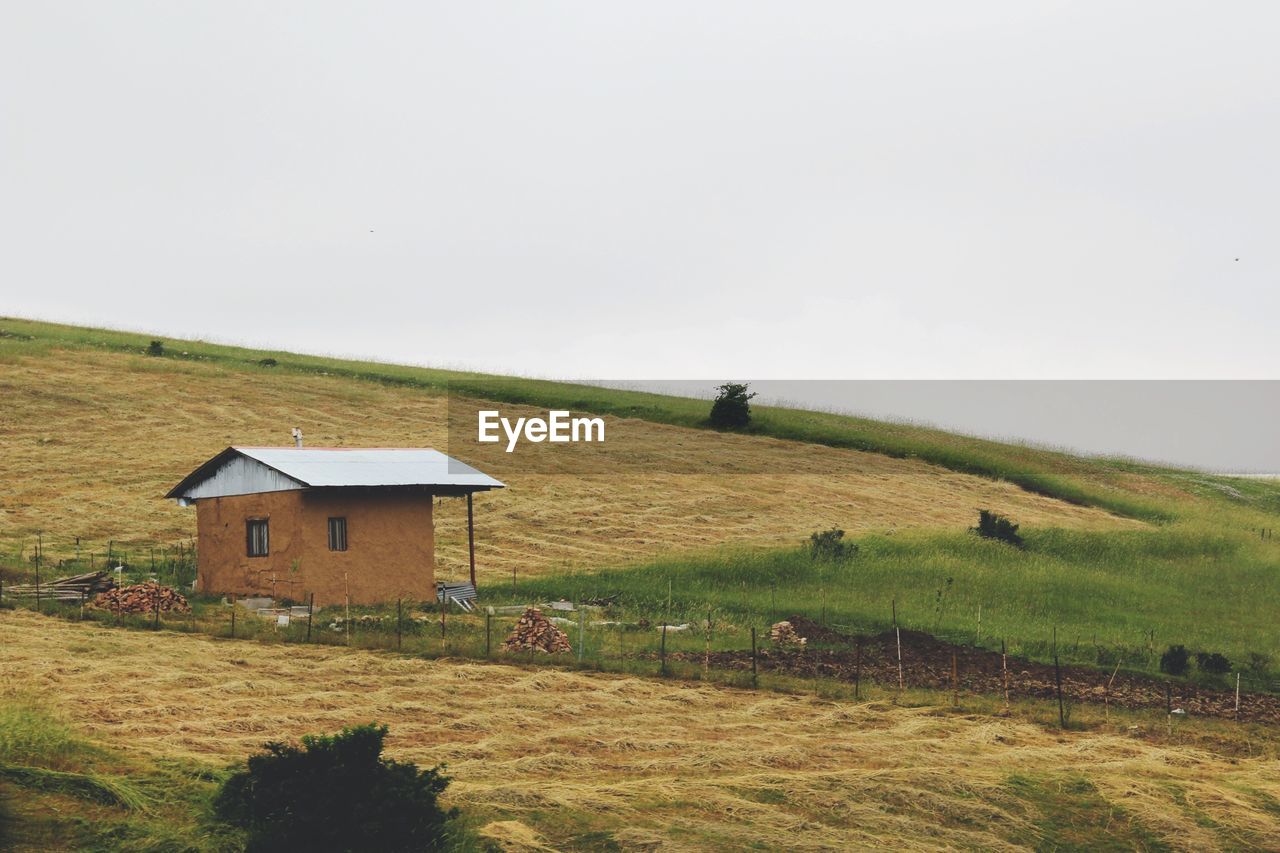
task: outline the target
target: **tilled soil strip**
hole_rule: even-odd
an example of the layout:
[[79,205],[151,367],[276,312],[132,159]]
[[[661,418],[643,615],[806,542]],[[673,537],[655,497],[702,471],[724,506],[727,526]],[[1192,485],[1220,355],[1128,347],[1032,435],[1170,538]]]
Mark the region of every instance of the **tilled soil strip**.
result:
[[[1076,703],[1108,704],[1131,709],[1166,709],[1166,688],[1170,689],[1172,707],[1190,715],[1236,719],[1235,690],[1215,690],[1180,681],[1164,681],[1153,677],[1119,673],[1108,689],[1111,673],[1092,668],[1064,665],[1061,670],[1063,698]],[[1001,653],[976,648],[949,644],[923,632],[901,631],[903,679],[907,687],[952,690],[952,654],[956,659],[959,689],[970,693],[1001,694],[1004,688]],[[782,673],[798,677],[820,677],[852,682],[858,669],[856,638],[838,635],[823,628],[810,641],[849,643],[848,651],[811,648],[800,650],[760,649],[757,664],[760,671]],[[1008,681],[1010,697],[1056,699],[1054,666],[1008,657]],[[860,678],[884,684],[898,683],[897,647],[893,631],[862,639]],[[1280,724],[1280,697],[1269,694],[1241,693],[1239,719]],[[710,652],[708,665],[723,670],[750,670],[752,664],[750,651]],[[702,663],[706,656],[696,652],[669,653],[668,660]],[[806,637],[806,625],[796,627]]]

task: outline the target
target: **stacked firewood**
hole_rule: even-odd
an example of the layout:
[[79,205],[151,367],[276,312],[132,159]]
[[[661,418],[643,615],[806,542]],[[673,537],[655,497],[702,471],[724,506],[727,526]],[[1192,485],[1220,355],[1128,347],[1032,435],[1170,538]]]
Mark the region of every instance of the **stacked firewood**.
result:
[[535,607],[528,607],[521,616],[502,646],[503,650],[511,652],[530,651],[538,651],[546,653],[567,653],[572,651],[567,635],[552,623]]
[[146,613],[175,611],[185,613],[190,613],[190,607],[185,597],[175,590],[151,581],[140,584],[120,587],[98,595],[92,603],[95,608],[118,613]]
[[114,587],[114,582],[106,572],[95,572],[43,582],[38,589],[35,584],[11,585],[4,588],[5,595],[25,597],[36,597],[38,592],[41,598],[50,600],[79,601],[97,593],[109,590]]
[[771,627],[770,637],[772,642],[775,646],[784,647],[804,646],[807,642],[806,638],[799,636],[791,622],[782,620]]

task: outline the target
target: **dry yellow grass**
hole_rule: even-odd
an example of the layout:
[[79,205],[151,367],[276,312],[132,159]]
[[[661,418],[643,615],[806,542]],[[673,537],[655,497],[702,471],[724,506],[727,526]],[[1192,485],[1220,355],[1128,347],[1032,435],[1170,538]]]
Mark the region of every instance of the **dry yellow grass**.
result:
[[591,832],[598,845],[609,839],[627,849],[852,849],[886,845],[915,849],[1018,849],[1054,841],[1119,846],[1156,841],[1177,849],[1207,850],[1280,844],[1280,761],[1268,758],[1229,758],[1185,746],[1167,746],[1113,734],[1052,732],[1026,722],[925,708],[900,708],[611,676],[408,659],[372,652],[214,640],[200,636],[135,632],[63,622],[25,612],[0,612],[0,689],[38,691],[75,725],[104,742],[139,754],[219,764],[242,758],[267,739],[292,738],[373,719],[390,725],[389,754],[424,764],[449,763],[450,801],[490,824],[485,833],[512,849],[560,845]]
[[[228,444],[284,444],[291,426],[300,425],[312,446],[445,446],[447,405],[444,397],[344,378],[274,373],[270,370],[233,372],[221,366],[86,350],[55,350],[0,363],[0,449],[6,487],[0,503],[0,545],[10,552],[43,528],[52,553],[66,555],[76,535],[100,552],[108,539],[136,544],[172,542],[194,534],[194,515],[160,498],[179,478]],[[990,507],[1032,526],[1099,527],[1137,524],[1094,510],[1027,493],[1016,487],[910,460],[748,436],[727,435],[630,420],[609,420],[611,471],[607,474],[540,473],[510,474],[507,491],[483,495],[477,501],[480,567],[483,574],[537,573],[564,567],[587,568],[639,561],[666,551],[708,548],[727,542],[761,546],[797,542],[818,528],[836,524],[851,532],[918,526],[960,529],[972,523],[976,506]],[[444,501],[438,518],[440,574],[446,578],[463,573],[465,512],[458,501]],[[706,474],[670,472],[706,469]]]

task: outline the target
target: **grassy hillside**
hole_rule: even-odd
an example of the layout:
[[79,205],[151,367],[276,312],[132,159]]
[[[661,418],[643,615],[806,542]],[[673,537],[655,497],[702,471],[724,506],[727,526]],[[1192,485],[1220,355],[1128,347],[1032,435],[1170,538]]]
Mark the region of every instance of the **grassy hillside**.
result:
[[[959,472],[1011,482],[1028,491],[1137,518],[1162,521],[1176,514],[1176,501],[1183,488],[1181,473],[1155,466],[1080,458],[1069,454],[967,437],[909,424],[898,424],[834,414],[758,405],[749,433],[846,449],[864,450],[896,458],[919,459]],[[557,407],[692,428],[706,428],[706,401],[567,383],[330,358],[185,341],[169,341],[163,357],[171,361],[215,365],[234,371],[260,371],[265,360],[273,373],[314,374],[438,393],[448,390],[488,400],[545,408]],[[105,352],[143,354],[154,336],[0,318],[1,359],[59,348],[87,348]],[[1227,479],[1203,476],[1197,479],[1216,485]]]
[[[798,850],[889,846],[916,849],[1225,849],[1265,846],[1280,834],[1280,770],[1274,733],[1264,728],[1235,732],[1208,722],[1180,725],[1168,740],[1162,718],[1113,713],[1110,722],[1079,712],[1084,731],[1051,732],[1027,717],[989,717],[978,708],[896,707],[875,697],[863,704],[634,678],[404,658],[372,652],[227,641],[90,627],[20,612],[0,612],[0,669],[55,704],[50,710],[105,749],[128,752],[133,762],[216,771],[254,751],[265,739],[290,738],[374,719],[390,725],[389,755],[427,765],[446,761],[455,780],[446,795],[489,838],[544,842],[559,849],[762,848]],[[198,796],[169,832],[199,849],[216,849],[219,838],[201,832]]]
[[[150,357],[117,347],[62,346],[58,337],[29,341],[0,337],[0,442],[9,488],[0,500],[0,555],[32,554],[38,530],[52,558],[74,557],[79,536],[81,555],[128,552],[134,562],[149,563],[150,550],[190,538],[195,515],[160,497],[179,479],[226,444],[286,444],[290,426],[301,425],[311,445],[445,445],[448,404],[440,390],[256,366],[248,356],[233,362]],[[1031,525],[1095,529],[1143,526],[1098,510],[1029,493],[1008,482],[961,474],[920,461],[756,436],[734,435],[610,416],[610,466],[595,474],[500,472],[511,488],[477,499],[481,575],[508,579],[514,567],[522,577],[562,569],[626,565],[666,554],[728,543],[773,546],[797,543],[817,528],[837,524],[852,532],[922,527],[962,530],[973,521],[974,507],[987,505]],[[456,577],[465,569],[464,508],[456,501],[445,501],[439,512],[441,574]]]

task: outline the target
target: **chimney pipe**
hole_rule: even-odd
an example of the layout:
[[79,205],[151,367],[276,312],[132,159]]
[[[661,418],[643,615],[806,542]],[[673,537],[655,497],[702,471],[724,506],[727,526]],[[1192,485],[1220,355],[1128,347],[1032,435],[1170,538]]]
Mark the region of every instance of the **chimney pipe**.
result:
[[301,449],[303,446],[303,434],[301,428],[294,427],[291,431],[292,436],[294,439],[296,448]]

